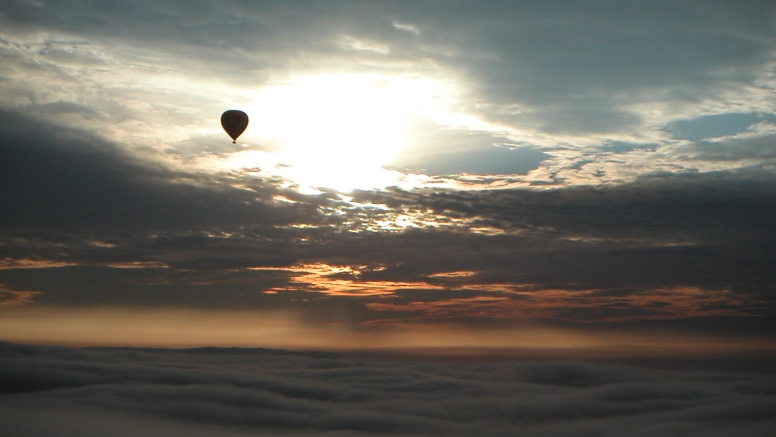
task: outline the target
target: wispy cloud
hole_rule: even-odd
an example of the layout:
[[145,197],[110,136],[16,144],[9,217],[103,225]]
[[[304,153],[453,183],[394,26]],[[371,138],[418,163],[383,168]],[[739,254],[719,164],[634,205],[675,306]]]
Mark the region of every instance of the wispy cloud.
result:
[[41,294],[40,292],[32,291],[17,291],[9,289],[4,285],[0,283],[0,306],[25,306],[34,303],[35,295]]
[[[578,322],[613,322],[664,319],[678,319],[702,317],[748,317],[761,315],[761,301],[736,295],[728,290],[707,290],[696,288],[626,291],[598,290],[524,290],[529,287],[512,284],[488,284],[479,286],[469,285],[463,287],[463,291],[479,290],[485,293],[474,297],[417,301],[402,304],[382,303],[367,303],[366,307],[372,310],[403,313],[401,319],[394,319],[391,323],[427,323],[432,320],[459,321],[469,319],[507,319],[511,320],[548,319]],[[379,319],[383,324],[389,320]]]
[[76,263],[71,263],[59,261],[53,261],[41,259],[23,259],[5,258],[0,260],[0,270],[5,269],[28,269],[51,268],[62,267],[76,265]]

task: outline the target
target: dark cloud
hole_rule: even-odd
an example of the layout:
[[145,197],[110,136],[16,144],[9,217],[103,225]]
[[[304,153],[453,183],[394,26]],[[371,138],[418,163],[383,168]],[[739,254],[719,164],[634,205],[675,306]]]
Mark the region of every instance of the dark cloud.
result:
[[[225,183],[197,175],[171,171],[162,166],[134,159],[109,142],[85,133],[53,126],[40,121],[4,112],[1,120],[4,139],[2,146],[2,203],[14,213],[2,218],[6,226],[31,226],[73,232],[98,233],[107,226],[113,231],[154,231],[231,226],[237,222],[245,223],[248,215],[254,220],[268,225],[293,223],[295,219],[284,215],[284,206],[272,205],[271,196],[279,192],[270,185],[252,187],[250,195]],[[294,214],[303,212],[297,206]],[[316,215],[314,208],[306,213]]]
[[[255,244],[261,241],[267,258],[280,259],[290,254],[279,248],[287,244],[282,238],[294,239],[294,230],[284,231],[278,228],[310,221],[325,227],[332,217],[322,215],[317,206],[327,203],[327,196],[306,197],[287,190],[279,190],[272,181],[249,183],[250,187],[234,188],[229,179],[170,170],[162,165],[139,160],[119,151],[114,145],[92,135],[4,112],[2,118],[4,140],[0,146],[0,200],[7,212],[0,219],[5,241],[4,256],[14,258],[30,258],[23,253],[32,250],[31,256],[47,257],[62,251],[55,248],[64,244],[72,248],[79,247],[86,259],[102,259],[106,262],[165,261],[153,257],[160,253],[217,251],[221,239],[233,231],[250,237],[252,253],[261,258]],[[295,204],[273,202],[274,194],[307,201]],[[137,252],[141,247],[151,259]]]
[[[294,435],[484,435],[568,435],[637,432],[641,435],[692,434],[748,436],[761,435],[773,426],[776,409],[773,399],[776,389],[771,375],[716,372],[672,372],[579,363],[519,364],[510,361],[472,364],[414,361],[382,362],[359,360],[343,356],[256,349],[165,350],[161,349],[74,349],[4,344],[0,345],[0,373],[2,377],[2,420],[6,431],[22,436],[39,436],[97,432],[101,435],[124,435],[126,429],[144,429],[147,436],[169,433],[240,435],[251,433]],[[69,413],[80,420],[58,420]]]
[[[4,113],[4,140],[0,147],[0,199],[8,211],[1,216],[3,260],[9,267],[73,265],[42,270],[11,268],[0,270],[0,280],[10,292],[35,291],[33,302],[51,305],[125,305],[266,308],[287,308],[303,298],[323,298],[303,305],[313,319],[329,320],[344,310],[356,324],[384,317],[395,319],[404,305],[419,301],[429,305],[405,314],[461,321],[477,319],[472,308],[487,311],[497,319],[544,318],[578,322],[672,318],[758,316],[763,323],[774,315],[773,291],[775,254],[776,186],[769,174],[757,169],[680,176],[656,174],[617,186],[477,191],[431,190],[354,191],[351,204],[330,193],[310,196],[279,188],[274,181],[236,174],[229,176],[179,172],[130,157],[109,143],[83,133]],[[352,302],[302,270],[296,273],[272,268],[315,263],[352,266],[358,273],[325,274],[321,278],[346,281],[357,296],[373,288],[394,295],[393,307],[369,307],[378,297]],[[393,220],[398,213],[436,224],[391,231],[375,231],[376,223]],[[550,288],[572,292],[560,310],[543,311],[551,303],[540,296]],[[533,310],[506,288],[534,290]],[[467,304],[441,314],[438,307],[455,298]],[[470,276],[446,277],[433,274],[469,270]],[[477,297],[500,297],[508,301],[482,303]],[[764,333],[759,321],[740,325]],[[295,203],[273,201],[275,195],[291,198]],[[705,298],[687,297],[701,289]],[[740,322],[724,322],[731,329]],[[245,270],[256,266],[271,270]]]

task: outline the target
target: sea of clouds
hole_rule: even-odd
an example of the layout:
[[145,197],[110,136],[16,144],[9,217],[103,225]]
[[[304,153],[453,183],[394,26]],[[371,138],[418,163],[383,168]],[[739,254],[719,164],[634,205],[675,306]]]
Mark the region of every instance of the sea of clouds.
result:
[[426,359],[375,360],[321,352],[296,352],[265,349],[204,348],[183,350],[161,349],[97,348],[84,349],[0,343],[0,434],[11,436],[181,436],[314,435],[359,436],[364,435],[571,436],[765,436],[776,427],[776,377],[766,374],[700,370],[671,371],[607,365],[565,362],[544,363],[431,361]]

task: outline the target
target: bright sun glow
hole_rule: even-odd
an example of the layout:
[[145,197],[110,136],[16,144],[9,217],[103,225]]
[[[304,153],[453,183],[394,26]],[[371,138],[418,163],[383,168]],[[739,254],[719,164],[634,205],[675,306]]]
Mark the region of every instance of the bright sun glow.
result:
[[262,171],[283,176],[305,187],[326,187],[346,192],[355,188],[379,188],[395,183],[402,175],[382,168],[405,145],[408,116],[432,113],[440,105],[439,96],[445,94],[443,87],[432,81],[405,78],[344,75],[297,78],[265,89],[258,97],[254,104],[245,109],[251,116],[252,129],[264,139],[284,144],[287,148],[270,158],[263,153]]

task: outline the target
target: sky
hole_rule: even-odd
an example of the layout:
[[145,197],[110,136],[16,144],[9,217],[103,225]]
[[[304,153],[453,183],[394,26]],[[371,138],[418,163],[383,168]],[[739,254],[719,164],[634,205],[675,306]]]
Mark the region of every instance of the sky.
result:
[[[776,5],[766,1],[402,1],[6,1],[0,4],[0,340],[16,344],[184,348],[212,346],[326,350],[422,350],[450,354],[516,350],[617,357],[644,355],[772,357],[776,348],[776,248]],[[231,108],[250,116],[248,128],[234,145],[220,127],[220,115]]]
[[[379,436],[383,435],[592,436],[766,436],[776,425],[776,37],[776,3],[750,0],[540,1],[455,0],[385,1],[111,0],[0,0],[0,425],[17,437],[80,436]],[[244,110],[251,122],[234,144],[219,124],[222,112]]]

